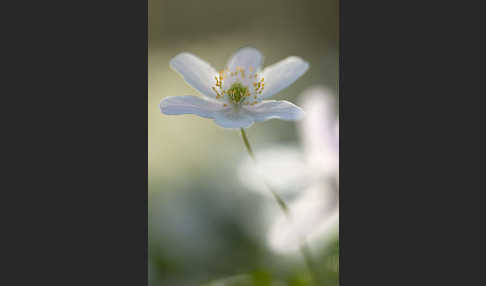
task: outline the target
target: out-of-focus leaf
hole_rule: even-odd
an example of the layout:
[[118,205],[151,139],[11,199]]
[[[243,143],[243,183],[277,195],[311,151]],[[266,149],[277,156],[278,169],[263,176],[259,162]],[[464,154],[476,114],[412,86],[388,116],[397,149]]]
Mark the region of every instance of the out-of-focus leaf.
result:
[[252,274],[255,286],[270,286],[272,281],[271,275],[267,272],[259,270],[260,271],[254,271]]
[[252,276],[244,274],[242,275],[237,275],[216,280],[203,285],[204,286],[252,286],[254,285]]
[[310,279],[308,275],[304,273],[300,273],[290,278],[288,282],[288,286],[312,286],[311,280]]

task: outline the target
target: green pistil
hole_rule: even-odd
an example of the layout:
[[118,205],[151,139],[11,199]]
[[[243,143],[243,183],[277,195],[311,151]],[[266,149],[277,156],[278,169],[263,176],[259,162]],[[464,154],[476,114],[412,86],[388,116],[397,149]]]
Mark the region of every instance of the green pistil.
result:
[[228,96],[229,96],[233,103],[240,103],[245,97],[245,96],[249,95],[248,88],[244,86],[240,83],[234,83],[227,92]]

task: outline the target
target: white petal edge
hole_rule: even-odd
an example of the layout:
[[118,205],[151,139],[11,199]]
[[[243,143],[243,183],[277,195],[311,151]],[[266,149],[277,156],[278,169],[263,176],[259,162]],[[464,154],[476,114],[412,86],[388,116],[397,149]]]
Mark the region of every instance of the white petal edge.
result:
[[275,118],[276,119],[291,121],[299,120],[303,118],[305,113],[301,108],[288,101],[267,100],[252,106],[246,106],[244,107],[254,120],[259,122]]
[[296,146],[290,145],[271,145],[265,148],[259,148],[255,155],[258,159],[257,165],[250,157],[244,156],[238,167],[238,177],[242,184],[250,190],[265,196],[274,197],[268,190],[269,186],[276,192],[286,200],[291,201],[303,190],[307,189],[313,183],[317,180],[318,176],[308,165],[301,149]]
[[162,113],[168,115],[173,115],[192,114],[197,115],[201,117],[213,119],[216,112],[223,110],[223,106],[221,103],[206,99],[201,97],[195,96],[170,96],[165,98],[161,101],[159,106]]
[[231,71],[235,71],[236,67],[241,67],[248,71],[250,67],[255,71],[259,71],[263,63],[263,56],[260,51],[254,48],[250,47],[246,47],[237,51],[229,60],[227,64],[227,68]]
[[187,83],[203,95],[210,98],[214,98],[217,96],[212,89],[215,83],[215,78],[218,74],[216,70],[208,63],[196,56],[190,53],[181,53],[171,59],[170,64],[171,68],[182,76]]
[[326,173],[335,173],[339,167],[339,139],[338,135],[336,102],[337,98],[332,90],[322,86],[315,86],[304,91],[300,97],[301,106],[306,110],[306,114],[305,119],[299,122],[298,128],[301,141],[308,158],[309,163],[315,167],[320,167]]
[[337,237],[339,225],[339,194],[337,190],[325,183],[318,183],[303,191],[300,197],[296,201],[289,203],[288,207],[292,217],[291,223],[286,216],[278,212],[271,226],[267,235],[268,242],[271,248],[275,251],[283,254],[288,253],[295,253],[301,244],[301,240],[304,236],[306,241],[317,250],[328,245],[333,239]]
[[260,77],[263,77],[265,86],[260,98],[268,98],[276,94],[289,86],[293,83],[307,71],[309,67],[308,63],[299,57],[291,56],[277,63],[267,67],[263,71]]
[[237,111],[230,107],[223,110],[219,111],[214,114],[214,119],[215,123],[224,128],[228,128],[232,129],[237,128],[245,128],[249,127],[254,123],[254,119],[249,115],[247,113],[245,110],[241,109]]
[[336,125],[337,117],[336,102],[337,98],[332,90],[329,89],[322,86],[317,86],[306,89],[299,97],[300,104],[306,111],[306,119],[299,123],[299,129],[301,137],[305,145],[323,146],[330,148],[337,143],[336,132]]

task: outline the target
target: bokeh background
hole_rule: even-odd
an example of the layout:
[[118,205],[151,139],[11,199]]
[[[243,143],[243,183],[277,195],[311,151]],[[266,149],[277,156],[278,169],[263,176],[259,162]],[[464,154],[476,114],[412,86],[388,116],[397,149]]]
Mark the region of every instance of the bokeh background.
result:
[[[304,265],[299,257],[276,254],[266,246],[264,236],[266,227],[265,210],[272,201],[248,190],[237,178],[237,166],[247,155],[238,132],[220,128],[211,121],[191,115],[167,116],[161,114],[158,105],[162,98],[173,95],[199,95],[169,68],[169,60],[182,51],[192,52],[210,63],[218,70],[223,68],[228,58],[238,49],[244,46],[253,46],[264,54],[264,67],[292,55],[300,56],[311,64],[308,72],[293,84],[275,97],[294,102],[305,88],[317,84],[326,86],[337,93],[338,81],[338,53],[339,49],[338,0],[305,1],[255,0],[237,1],[219,0],[213,1],[191,0],[149,0],[148,103],[149,269],[149,285],[200,285],[224,278],[220,285],[253,285],[243,282],[249,276],[255,285],[308,285],[308,279]],[[276,144],[299,145],[295,123],[274,120],[252,125],[246,132],[255,150]],[[316,255],[326,285],[338,285],[338,240]]]

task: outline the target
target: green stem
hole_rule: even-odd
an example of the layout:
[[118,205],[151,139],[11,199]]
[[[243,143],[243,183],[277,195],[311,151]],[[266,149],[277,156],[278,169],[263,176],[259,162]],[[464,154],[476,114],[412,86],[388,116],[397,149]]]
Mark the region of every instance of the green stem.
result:
[[[313,281],[313,283],[317,283],[316,279],[319,275],[314,274],[314,270],[315,266],[312,259],[309,246],[304,238],[301,239],[301,244],[299,248],[300,252],[304,259],[306,265]],[[291,217],[289,209],[287,205],[283,199],[265,182],[265,184],[271,193],[276,202],[289,221],[291,221]],[[256,159],[250,144],[247,137],[245,130],[242,128],[240,128],[242,137],[248,153],[256,164]]]
[[256,160],[253,152],[249,142],[247,138],[246,133],[243,128],[240,128],[242,137],[247,150],[250,156],[253,160]]

